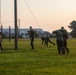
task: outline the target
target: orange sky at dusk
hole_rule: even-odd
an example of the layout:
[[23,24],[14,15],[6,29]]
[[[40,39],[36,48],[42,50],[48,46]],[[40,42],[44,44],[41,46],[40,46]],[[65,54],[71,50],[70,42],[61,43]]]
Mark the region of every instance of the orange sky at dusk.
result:
[[[61,26],[64,26],[69,31],[71,30],[68,28],[68,25],[70,24],[71,21],[76,20],[76,8],[75,7],[76,7],[76,0],[17,0],[17,5],[18,5],[18,8],[17,9],[18,9],[18,19],[22,20],[20,21],[20,26],[21,28],[29,28],[29,26],[33,26],[33,28],[42,28],[44,30],[51,32],[54,30],[61,28]],[[14,21],[14,0],[1,0],[1,21],[3,25],[3,27],[8,28],[9,25],[11,25],[11,27],[14,27],[14,22],[13,22]],[[29,7],[29,8],[27,6],[25,2],[26,1]],[[38,24],[36,22],[35,19],[37,20]],[[29,8],[31,9],[31,12],[30,12]],[[31,13],[32,12],[32,14]],[[33,14],[33,16],[32,15]],[[33,17],[33,16],[35,16]],[[35,19],[34,18],[35,17]],[[38,25],[39,24],[39,25]]]

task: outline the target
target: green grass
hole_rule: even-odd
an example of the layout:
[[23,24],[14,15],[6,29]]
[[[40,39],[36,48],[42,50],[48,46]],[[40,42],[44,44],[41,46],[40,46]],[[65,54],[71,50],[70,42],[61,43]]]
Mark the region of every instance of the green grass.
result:
[[[68,39],[68,46],[70,50],[70,53],[68,54],[62,55],[58,55],[58,52],[56,46],[51,45],[52,47],[52,49],[49,47],[45,47],[41,45],[41,40],[39,39],[35,39],[35,43],[34,41],[35,46],[35,50],[29,50],[31,49],[30,45],[30,41],[27,39],[28,40],[24,39],[21,39],[23,40],[19,40],[18,45],[19,46],[17,51],[16,49],[15,51],[14,47],[14,43],[13,39],[12,42],[8,42],[8,40],[3,40],[3,51],[0,51],[0,75],[76,75],[76,44],[75,46],[76,42],[76,39]],[[50,39],[54,42],[55,42],[55,39]],[[50,46],[50,44],[48,45]]]

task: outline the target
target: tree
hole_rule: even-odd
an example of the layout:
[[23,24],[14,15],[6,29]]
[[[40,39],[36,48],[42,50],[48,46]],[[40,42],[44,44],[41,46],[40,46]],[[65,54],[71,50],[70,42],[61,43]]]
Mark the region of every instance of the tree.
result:
[[76,37],[76,21],[74,20],[73,20],[68,27],[72,30],[71,32],[71,36],[74,37]]

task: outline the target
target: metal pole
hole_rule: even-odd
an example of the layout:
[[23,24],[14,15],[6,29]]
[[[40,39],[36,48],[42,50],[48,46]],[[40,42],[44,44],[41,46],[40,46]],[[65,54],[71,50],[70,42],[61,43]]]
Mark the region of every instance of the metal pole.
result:
[[17,22],[17,0],[14,0],[14,16],[15,28],[15,50],[19,49],[18,48],[18,35]]
[[1,31],[1,0],[0,1],[0,33]]

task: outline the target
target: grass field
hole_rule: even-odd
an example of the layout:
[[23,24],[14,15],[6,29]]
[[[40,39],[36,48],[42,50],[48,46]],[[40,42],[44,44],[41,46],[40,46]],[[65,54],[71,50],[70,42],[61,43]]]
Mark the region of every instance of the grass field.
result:
[[[24,39],[21,39],[23,40],[19,40],[18,45],[18,50],[15,50],[14,47],[14,41],[10,42],[7,41],[9,40],[3,40],[3,51],[0,51],[0,75],[76,75],[76,39],[68,39],[68,45],[70,52],[68,55],[67,53],[64,55],[58,55],[58,52],[56,46],[51,45],[52,46],[52,50],[49,46],[48,48],[41,45],[41,40],[39,39],[35,39],[35,43],[34,41],[35,46],[35,50],[30,50],[31,48],[29,44],[29,40],[27,39],[28,40]],[[50,39],[54,42],[55,42],[55,39]],[[48,45],[50,46],[50,44]]]

